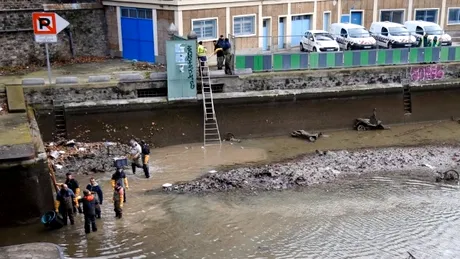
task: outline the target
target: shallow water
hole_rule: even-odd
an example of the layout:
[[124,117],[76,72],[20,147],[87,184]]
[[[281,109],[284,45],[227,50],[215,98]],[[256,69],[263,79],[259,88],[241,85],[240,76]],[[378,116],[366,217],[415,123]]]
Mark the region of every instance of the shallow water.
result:
[[46,233],[40,225],[2,230],[0,244],[4,245],[24,242],[43,241],[56,243],[64,247],[66,255],[76,258],[88,257],[109,258],[323,258],[406,258],[408,250],[417,258],[456,258],[460,253],[460,193],[457,185],[438,184],[424,179],[417,179],[412,176],[395,174],[359,178],[348,178],[341,182],[303,189],[280,192],[228,193],[200,196],[149,193],[141,192],[129,192],[123,220],[113,219],[112,206],[107,201],[104,205],[104,219],[98,222],[100,231],[85,236],[82,218],[78,216],[77,225]]

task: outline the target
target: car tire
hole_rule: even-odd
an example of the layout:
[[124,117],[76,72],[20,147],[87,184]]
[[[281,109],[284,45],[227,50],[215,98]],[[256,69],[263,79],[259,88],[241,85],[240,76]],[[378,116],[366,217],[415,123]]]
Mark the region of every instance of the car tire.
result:
[[305,49],[301,41],[300,46],[300,51],[303,52],[305,51]]
[[351,51],[352,49],[350,44],[348,44],[346,48],[346,50]]
[[318,52],[316,48],[317,47],[313,47],[312,51],[314,52]]
[[387,46],[388,49],[392,49],[393,47],[390,41]]

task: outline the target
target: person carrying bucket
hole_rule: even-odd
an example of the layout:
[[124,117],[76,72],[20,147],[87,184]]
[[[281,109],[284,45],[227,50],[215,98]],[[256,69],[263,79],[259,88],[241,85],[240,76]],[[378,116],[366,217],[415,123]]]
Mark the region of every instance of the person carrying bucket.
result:
[[122,188],[123,186],[124,191],[123,198],[123,202],[126,203],[126,195],[125,188],[127,189],[129,188],[128,181],[128,180],[125,173],[124,172],[123,168],[117,166],[116,171],[112,176],[111,181],[112,188],[114,188],[115,189],[118,183],[119,183]]
[[114,216],[121,219],[122,217],[123,200],[124,194],[124,190],[122,186],[121,187],[121,183],[117,182],[115,187],[114,189],[113,196],[114,210],[116,215]]
[[56,196],[55,207],[56,212],[61,214],[63,218],[64,224],[65,225],[67,225],[67,219],[68,217],[71,224],[72,225],[74,225],[75,221],[74,220],[74,207],[75,195],[72,190],[68,188],[67,184],[62,184],[61,187]]

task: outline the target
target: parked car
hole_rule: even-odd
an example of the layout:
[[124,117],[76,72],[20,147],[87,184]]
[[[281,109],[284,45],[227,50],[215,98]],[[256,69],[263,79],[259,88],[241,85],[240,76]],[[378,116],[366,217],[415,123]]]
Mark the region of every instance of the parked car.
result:
[[451,46],[452,44],[452,39],[450,35],[446,34],[442,28],[437,24],[432,22],[422,21],[406,21],[404,24],[405,26],[417,39],[418,40],[426,33],[430,42],[436,36],[441,46]]
[[330,25],[330,33],[335,39],[339,45],[341,49],[346,50],[367,49],[371,49],[376,48],[376,41],[370,34],[363,26],[354,24],[346,23],[335,23]]
[[324,52],[339,51],[340,48],[338,44],[334,39],[331,34],[326,31],[320,30],[310,30],[305,33],[301,40],[300,45],[300,49],[301,51]]
[[386,48],[409,47],[413,47],[417,46],[417,40],[414,36],[410,34],[406,27],[402,24],[385,21],[386,22],[373,22],[370,28],[371,37],[372,36],[376,39],[377,45]]

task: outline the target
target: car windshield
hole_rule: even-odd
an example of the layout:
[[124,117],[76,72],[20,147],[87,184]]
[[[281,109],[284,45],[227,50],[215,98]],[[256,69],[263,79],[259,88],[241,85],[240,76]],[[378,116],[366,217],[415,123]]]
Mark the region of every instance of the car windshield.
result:
[[394,36],[409,36],[409,33],[407,29],[403,27],[390,27],[389,29],[389,33]]
[[334,40],[332,36],[328,33],[314,33],[314,35],[317,41],[332,41]]
[[352,38],[366,38],[370,37],[369,32],[363,28],[351,28],[353,29],[349,29],[349,36]]
[[443,31],[440,26],[436,25],[431,25],[433,26],[427,26],[426,25],[425,30],[427,34],[428,35],[434,35],[439,36],[444,34]]

